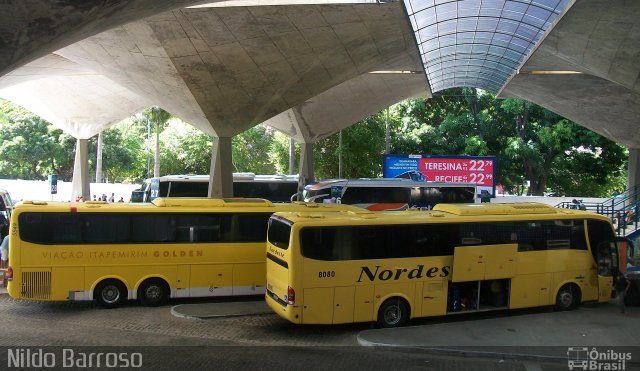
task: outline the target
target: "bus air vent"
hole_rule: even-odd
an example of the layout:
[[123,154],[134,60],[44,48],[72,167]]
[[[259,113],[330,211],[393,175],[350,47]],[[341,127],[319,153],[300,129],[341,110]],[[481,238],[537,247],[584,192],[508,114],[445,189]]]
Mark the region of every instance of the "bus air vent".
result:
[[51,271],[35,271],[33,272],[22,272],[22,282],[21,297],[29,299],[49,299],[51,294]]

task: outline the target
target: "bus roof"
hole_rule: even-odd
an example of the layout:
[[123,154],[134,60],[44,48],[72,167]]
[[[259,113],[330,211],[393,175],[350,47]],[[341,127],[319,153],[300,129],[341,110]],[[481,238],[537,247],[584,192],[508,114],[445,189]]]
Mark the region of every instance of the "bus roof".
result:
[[418,181],[402,178],[361,178],[357,179],[332,179],[321,181],[304,187],[309,190],[316,190],[328,188],[333,186],[364,187],[448,187],[476,187],[475,183],[452,183],[428,181]]
[[482,221],[513,220],[512,216],[516,215],[527,216],[535,220],[541,220],[583,218],[610,220],[603,216],[595,213],[577,210],[555,208],[545,204],[533,203],[489,204],[438,204],[432,211],[422,211],[416,210],[373,212],[362,210],[357,211],[347,210],[331,214],[319,212],[279,212],[275,215],[295,223],[302,223],[323,220],[319,223],[324,225],[371,224],[400,224],[404,223],[415,224],[427,222],[441,222],[445,220],[476,221]]
[[[248,181],[259,182],[271,182],[275,181],[290,182],[297,182],[299,178],[298,175],[283,175],[279,174],[271,175],[263,175],[244,172],[246,173],[233,173],[233,181],[236,182]],[[208,175],[202,175],[187,174],[183,175],[168,175],[155,178],[149,178],[144,180],[146,181],[157,180],[161,182],[173,181],[188,182],[209,182],[210,176]]]
[[361,209],[354,206],[338,204],[325,204],[298,202],[288,203],[273,203],[267,200],[251,198],[233,198],[223,199],[201,198],[157,198],[150,203],[109,203],[102,201],[90,201],[73,203],[65,202],[25,201],[19,203],[15,208],[16,213],[28,212],[166,212],[170,211],[189,212],[203,212],[228,211],[232,208],[258,212],[327,212],[341,210],[361,211]]

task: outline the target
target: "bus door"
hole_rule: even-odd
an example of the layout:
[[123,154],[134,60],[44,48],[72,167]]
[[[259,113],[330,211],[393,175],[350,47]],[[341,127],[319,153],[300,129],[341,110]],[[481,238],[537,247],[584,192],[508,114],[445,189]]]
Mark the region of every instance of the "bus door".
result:
[[587,224],[590,247],[596,266],[595,268],[598,279],[598,302],[607,302],[611,297],[614,276],[616,276],[619,269],[616,242],[616,238],[610,223],[598,220],[588,220]]
[[617,251],[614,240],[611,240],[600,243],[597,247],[597,268],[599,292],[598,299],[599,302],[606,302],[611,298],[613,282],[613,278],[618,270],[617,263]]

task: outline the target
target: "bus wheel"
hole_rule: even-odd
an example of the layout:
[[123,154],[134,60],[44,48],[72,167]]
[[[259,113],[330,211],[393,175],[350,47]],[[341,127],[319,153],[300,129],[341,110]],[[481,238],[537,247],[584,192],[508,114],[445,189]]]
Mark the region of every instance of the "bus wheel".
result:
[[169,288],[165,281],[161,279],[155,278],[145,280],[139,287],[138,292],[138,297],[140,301],[143,305],[152,307],[159,306],[165,303],[169,296]]
[[98,302],[102,306],[106,308],[115,308],[123,304],[127,297],[127,290],[125,285],[120,281],[112,279],[110,280],[106,280],[99,283],[94,291],[94,300]]
[[377,325],[381,328],[401,327],[406,322],[408,315],[407,305],[402,298],[392,298],[386,300],[380,307],[378,314]]
[[566,284],[560,288],[557,294],[556,299],[555,309],[559,311],[563,311],[568,310],[575,308],[578,304],[580,300],[580,290],[576,285],[572,284]]

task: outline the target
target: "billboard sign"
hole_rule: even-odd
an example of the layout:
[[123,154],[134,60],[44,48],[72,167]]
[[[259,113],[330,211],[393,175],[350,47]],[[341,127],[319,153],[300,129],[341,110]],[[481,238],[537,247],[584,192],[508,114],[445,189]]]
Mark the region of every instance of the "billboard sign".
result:
[[384,155],[383,174],[384,178],[406,178],[423,181],[433,181],[449,183],[476,183],[478,195],[484,190],[492,196],[495,196],[495,186],[496,158],[492,156],[440,156],[418,155]]

